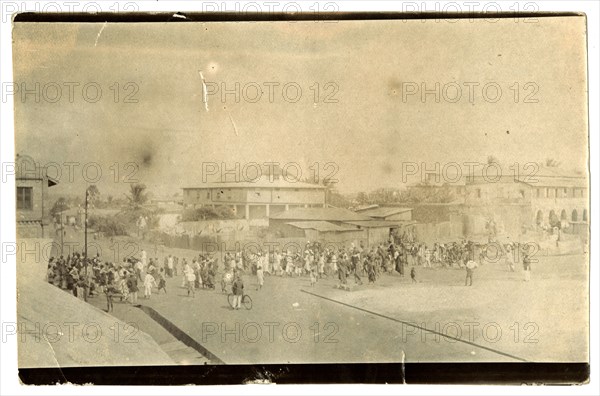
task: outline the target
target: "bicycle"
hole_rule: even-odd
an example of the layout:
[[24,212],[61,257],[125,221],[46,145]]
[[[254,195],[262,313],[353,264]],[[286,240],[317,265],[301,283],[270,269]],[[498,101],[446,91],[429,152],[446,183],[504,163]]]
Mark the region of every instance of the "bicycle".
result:
[[[248,310],[252,309],[252,300],[249,295],[244,294],[243,296],[242,294],[241,304]],[[228,297],[228,302],[232,309],[234,308],[234,294],[229,292]]]

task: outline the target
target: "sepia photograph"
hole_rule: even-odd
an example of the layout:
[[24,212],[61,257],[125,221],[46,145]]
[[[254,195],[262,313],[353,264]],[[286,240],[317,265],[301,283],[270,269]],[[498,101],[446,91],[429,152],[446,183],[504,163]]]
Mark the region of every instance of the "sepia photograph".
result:
[[[589,159],[587,18],[583,13],[503,15],[342,14],[322,3],[318,10],[268,15],[138,14],[138,20],[111,19],[99,14],[45,18],[36,12],[17,15],[12,23],[13,83],[2,90],[14,103],[14,160],[2,173],[14,178],[16,245],[6,253],[16,262],[16,324],[2,329],[17,342],[19,379],[27,384],[29,369],[60,370],[54,383],[68,379],[68,368],[91,374],[119,367],[136,384],[153,384],[151,368],[208,374],[185,383],[278,383],[293,369],[311,368],[299,383],[369,382],[366,376],[326,375],[338,365],[391,368],[396,372],[389,382],[410,383],[410,367],[440,367],[418,377],[435,379],[445,368],[466,371],[493,364],[517,368],[511,383],[518,384],[544,372],[519,368],[529,364],[574,365],[585,372],[565,377],[566,384],[589,382],[590,342],[590,181]],[[240,381],[225,367],[266,367]]]

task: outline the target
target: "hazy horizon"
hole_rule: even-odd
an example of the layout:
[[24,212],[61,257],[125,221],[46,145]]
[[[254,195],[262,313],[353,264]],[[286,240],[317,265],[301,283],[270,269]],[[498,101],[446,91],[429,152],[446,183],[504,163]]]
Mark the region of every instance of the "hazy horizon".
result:
[[[586,54],[584,45],[578,47],[563,38],[585,33],[585,18],[580,24],[566,23],[572,17],[540,18],[534,24],[505,18],[494,23],[480,19],[450,22],[384,21],[205,23],[79,23],[14,23],[14,81],[30,89],[40,82],[43,97],[36,103],[35,95],[15,96],[16,153],[28,154],[41,164],[71,162],[100,164],[103,174],[98,189],[112,195],[128,191],[121,178],[128,174],[127,163],[139,164],[135,177],[157,195],[172,195],[184,186],[202,182],[202,162],[241,163],[275,161],[281,164],[298,163],[305,177],[312,177],[311,164],[319,163],[321,177],[328,174],[325,163],[337,163],[340,192],[355,192],[402,185],[402,163],[464,163],[468,160],[484,162],[489,154],[508,164],[544,161],[547,157],[560,161],[563,168],[587,171],[588,156]],[[78,172],[70,183],[64,173],[60,184],[51,189],[52,196],[83,191],[87,183]],[[239,82],[240,101],[231,93],[222,100],[220,93],[205,96],[200,71],[208,88],[234,89]],[[500,86],[503,95],[495,104],[481,97],[484,84]],[[101,87],[102,97],[94,103],[83,99],[82,88],[86,83]],[[437,83],[446,88],[438,104],[433,93],[421,98],[420,88],[432,89]],[[288,97],[300,86],[302,94],[294,104],[284,98],[281,87],[291,85]],[[455,94],[456,83],[463,91],[456,104],[446,99]],[[54,96],[56,85],[62,87],[62,96],[54,103],[47,99]],[[264,90],[261,99],[253,103],[257,86]],[[119,164],[119,183],[114,183],[114,164]],[[468,100],[470,84],[474,84],[474,101]],[[75,92],[71,104],[67,87],[70,83]],[[418,93],[407,96],[407,90],[417,87]],[[125,103],[128,94],[138,103]],[[269,86],[274,90],[273,100],[269,100]]]

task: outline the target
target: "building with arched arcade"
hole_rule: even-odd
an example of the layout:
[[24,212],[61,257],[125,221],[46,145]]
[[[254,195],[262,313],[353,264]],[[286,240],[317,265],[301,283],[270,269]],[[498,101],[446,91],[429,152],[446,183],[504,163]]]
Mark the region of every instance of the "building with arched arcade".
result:
[[588,181],[585,175],[578,173],[565,171],[558,168],[539,166],[527,175],[516,174],[511,169],[498,176],[497,172],[493,176],[475,175],[467,179],[465,187],[464,212],[466,215],[477,216],[494,221],[505,234],[517,236],[527,229],[549,230],[556,226],[567,233],[573,233],[587,237],[589,217],[588,192]]

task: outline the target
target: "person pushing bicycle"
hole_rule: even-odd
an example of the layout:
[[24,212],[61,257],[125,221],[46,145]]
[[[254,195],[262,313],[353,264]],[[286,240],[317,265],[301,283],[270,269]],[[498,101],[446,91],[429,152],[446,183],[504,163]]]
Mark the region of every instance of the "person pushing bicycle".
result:
[[232,283],[233,303],[233,309],[240,309],[243,295],[244,291],[244,285],[239,272],[235,271],[233,285]]

